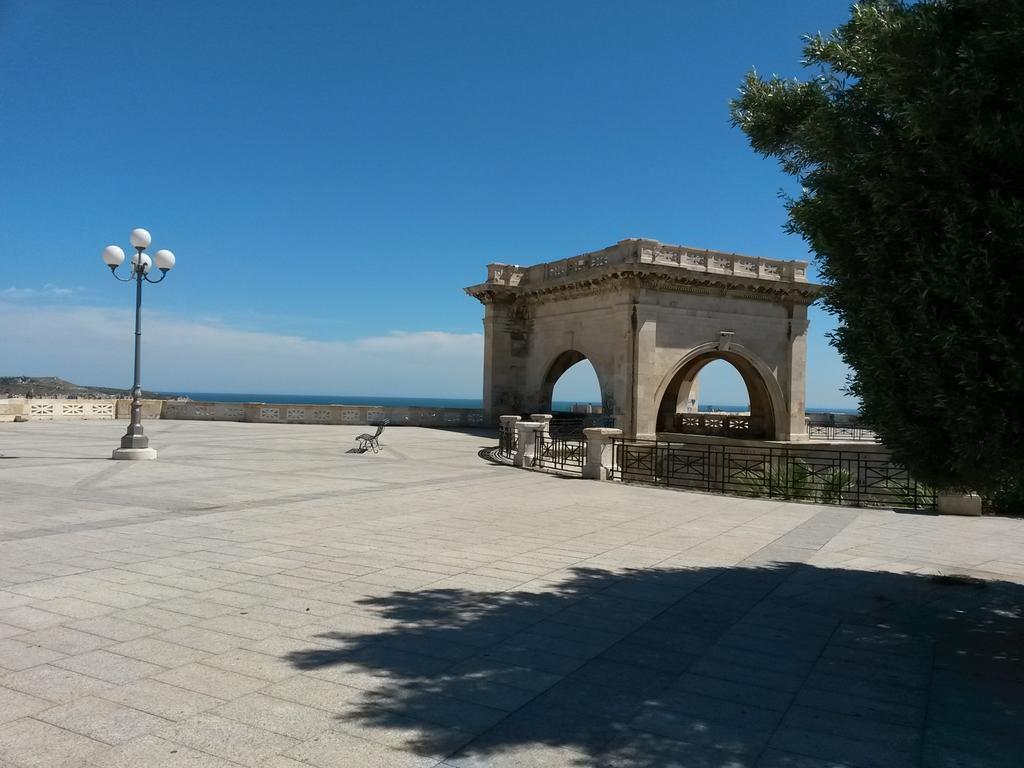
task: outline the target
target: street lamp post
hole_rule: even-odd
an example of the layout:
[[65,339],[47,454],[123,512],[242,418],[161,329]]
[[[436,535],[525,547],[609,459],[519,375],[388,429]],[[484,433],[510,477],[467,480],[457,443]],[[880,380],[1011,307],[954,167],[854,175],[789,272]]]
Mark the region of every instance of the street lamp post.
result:
[[[132,391],[131,420],[126,433],[121,440],[120,447],[112,452],[112,459],[143,460],[157,458],[157,451],[150,447],[142,426],[141,353],[141,310],[143,282],[160,283],[175,264],[175,255],[169,250],[158,250],[152,258],[144,252],[151,242],[151,235],[146,229],[137,228],[131,231],[130,239],[132,247],[136,252],[131,261],[131,272],[127,277],[121,278],[116,271],[125,259],[125,252],[117,245],[109,245],[103,250],[102,257],[116,279],[123,282],[136,282],[134,363],[134,378]],[[149,272],[154,265],[160,270],[161,275],[156,281],[149,278]]]

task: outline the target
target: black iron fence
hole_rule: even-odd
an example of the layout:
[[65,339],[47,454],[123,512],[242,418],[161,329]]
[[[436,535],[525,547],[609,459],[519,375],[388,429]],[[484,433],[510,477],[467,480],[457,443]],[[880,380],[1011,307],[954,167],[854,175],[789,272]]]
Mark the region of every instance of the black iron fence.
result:
[[808,426],[808,434],[810,438],[815,440],[842,441],[871,441],[878,442],[877,434],[868,426],[857,422],[847,424],[812,424]]
[[[582,439],[584,429],[588,427],[614,427],[614,417],[597,414],[582,414],[560,411],[554,411],[548,425],[548,431],[552,436]],[[524,415],[522,420],[529,420],[530,415]]]
[[561,438],[573,438],[578,439],[582,438],[584,428],[586,424],[586,420],[583,415],[565,414],[555,414],[548,424],[548,431],[550,435]]
[[517,450],[518,444],[517,432],[515,428],[510,429],[502,428],[499,431],[499,443],[498,452],[500,456],[509,460],[513,459]]
[[557,437],[543,432],[537,432],[535,439],[535,449],[534,466],[573,472],[582,472],[582,468],[586,460],[586,439],[561,437]]
[[927,508],[935,505],[935,491],[914,480],[903,467],[892,462],[888,454],[874,451],[850,451],[819,448],[766,447],[615,439],[613,443],[613,465],[608,476],[626,482],[640,482],[717,493],[857,506]]

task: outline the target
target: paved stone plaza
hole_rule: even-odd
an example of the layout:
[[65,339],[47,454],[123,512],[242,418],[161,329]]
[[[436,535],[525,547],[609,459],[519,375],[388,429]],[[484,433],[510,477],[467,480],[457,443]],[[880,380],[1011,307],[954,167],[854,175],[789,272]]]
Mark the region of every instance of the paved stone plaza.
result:
[[862,768],[1019,766],[1024,752],[1024,520],[955,518],[700,495],[551,476],[489,464],[476,455],[494,437],[416,428],[388,429],[380,455],[346,453],[362,428],[175,421],[147,424],[158,462],[107,461],[125,426],[123,421],[0,423],[0,760],[0,766],[332,768],[336,766],[571,766],[715,768]]

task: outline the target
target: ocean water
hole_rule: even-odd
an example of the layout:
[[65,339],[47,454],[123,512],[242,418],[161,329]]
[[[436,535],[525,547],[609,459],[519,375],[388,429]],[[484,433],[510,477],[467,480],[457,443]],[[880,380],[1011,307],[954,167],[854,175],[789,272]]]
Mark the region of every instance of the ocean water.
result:
[[[332,395],[265,394],[247,393],[176,392],[170,394],[184,396],[196,401],[311,404],[367,405],[395,407],[407,407],[411,406],[441,408],[482,408],[482,398],[445,398]],[[720,411],[745,411],[749,405],[738,405],[703,403],[699,407],[701,412]],[[857,408],[825,407],[807,407],[806,413],[858,413]],[[553,411],[570,411],[572,405],[580,401],[553,401]]]
[[[717,411],[728,412],[742,412],[749,409],[749,404],[739,405],[725,405],[709,404],[699,403],[699,412],[713,412]],[[841,407],[828,407],[806,406],[805,413],[824,413],[847,414],[855,414],[859,413],[859,408]]]
[[481,398],[444,398],[332,395],[269,394],[243,393],[178,392],[173,394],[185,396],[193,400],[221,402],[253,402],[291,404],[344,405],[359,405],[401,407],[415,406],[441,408],[482,408]]

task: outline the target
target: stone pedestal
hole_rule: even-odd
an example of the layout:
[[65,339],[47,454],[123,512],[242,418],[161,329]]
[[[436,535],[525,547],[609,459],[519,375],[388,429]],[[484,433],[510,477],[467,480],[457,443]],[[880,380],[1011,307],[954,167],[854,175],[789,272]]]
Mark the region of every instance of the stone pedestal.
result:
[[587,444],[587,452],[586,461],[582,469],[583,478],[603,480],[607,479],[608,471],[612,468],[614,459],[612,448],[612,439],[621,438],[624,432],[620,429],[595,427],[583,429]]
[[980,516],[982,512],[982,500],[978,494],[962,494],[938,492],[936,501],[938,514],[946,515]]
[[547,433],[550,431],[550,423],[554,417],[550,414],[535,413],[530,415],[531,421],[540,424],[539,431]]
[[516,424],[517,436],[517,450],[513,462],[516,467],[532,468],[534,462],[535,452],[535,440],[536,432],[542,428],[540,422],[525,422],[521,421]]
[[118,448],[113,451],[111,458],[117,460],[131,460],[135,461],[148,460],[155,460],[158,456],[156,449],[150,448]]

